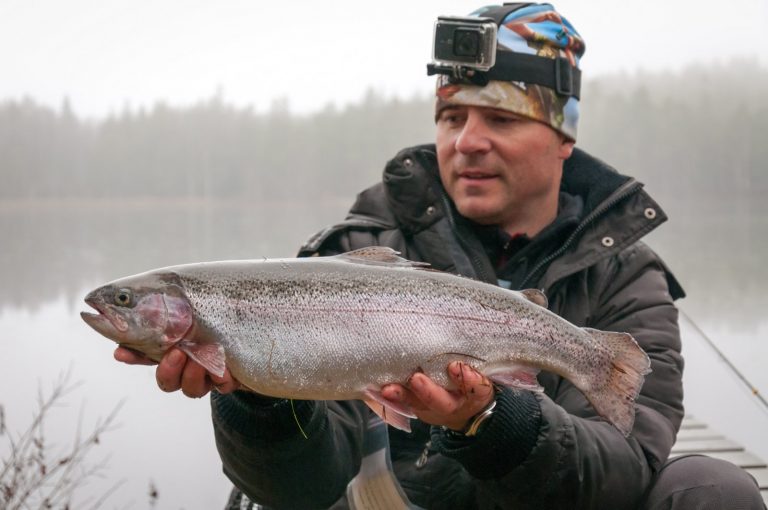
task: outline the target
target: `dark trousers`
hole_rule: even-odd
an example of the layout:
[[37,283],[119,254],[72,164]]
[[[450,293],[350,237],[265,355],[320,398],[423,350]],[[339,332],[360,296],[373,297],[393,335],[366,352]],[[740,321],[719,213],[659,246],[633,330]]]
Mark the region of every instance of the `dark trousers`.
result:
[[[655,481],[650,488],[639,510],[766,510],[756,482],[746,471],[728,462],[700,455],[686,455],[669,460],[661,469]],[[250,502],[235,488],[224,510],[255,510],[261,507]]]
[[746,471],[728,462],[700,455],[687,455],[669,460],[662,468],[646,496],[644,503],[640,506],[640,510],[765,510],[765,506],[756,482]]

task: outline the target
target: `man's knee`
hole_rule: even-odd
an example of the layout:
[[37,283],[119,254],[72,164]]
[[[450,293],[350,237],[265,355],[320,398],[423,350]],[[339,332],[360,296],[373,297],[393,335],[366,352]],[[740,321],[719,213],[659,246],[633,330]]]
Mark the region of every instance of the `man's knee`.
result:
[[651,488],[641,509],[646,510],[763,510],[765,507],[756,482],[746,471],[728,462],[700,455],[692,455],[678,457],[670,460],[663,466]]

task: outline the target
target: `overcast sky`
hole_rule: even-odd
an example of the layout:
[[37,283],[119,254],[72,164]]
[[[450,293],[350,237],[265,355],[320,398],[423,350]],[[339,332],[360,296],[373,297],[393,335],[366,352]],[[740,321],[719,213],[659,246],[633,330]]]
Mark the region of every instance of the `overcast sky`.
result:
[[[220,90],[227,101],[265,111],[276,97],[287,97],[292,111],[311,112],[331,102],[341,105],[358,100],[368,87],[403,97],[431,90],[433,80],[425,76],[425,65],[430,57],[432,26],[437,14],[463,15],[484,4],[462,0],[389,0],[385,1],[345,0],[270,2],[251,0],[0,0],[0,100],[27,96],[57,107],[68,96],[76,113],[98,117],[128,106],[150,105],[160,99],[179,106],[210,97]],[[768,26],[768,0],[733,0],[714,10],[709,2],[686,0],[562,0],[554,4],[570,20],[588,43],[582,66],[588,77],[616,71],[675,69],[685,64],[723,61],[733,56],[754,57],[764,66],[768,64],[762,31]]]

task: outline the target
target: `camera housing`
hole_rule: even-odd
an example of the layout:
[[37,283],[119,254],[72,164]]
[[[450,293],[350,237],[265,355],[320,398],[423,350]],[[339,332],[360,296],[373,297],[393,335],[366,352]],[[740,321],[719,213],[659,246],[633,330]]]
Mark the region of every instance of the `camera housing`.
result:
[[489,18],[440,16],[435,23],[433,43],[433,63],[438,66],[456,67],[486,71],[494,66],[496,58],[497,30],[498,30],[496,22]]

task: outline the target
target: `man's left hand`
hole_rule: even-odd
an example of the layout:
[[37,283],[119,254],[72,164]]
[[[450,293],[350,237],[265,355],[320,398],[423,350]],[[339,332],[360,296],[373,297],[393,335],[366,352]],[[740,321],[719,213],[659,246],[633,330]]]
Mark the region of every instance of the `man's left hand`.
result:
[[411,407],[418,418],[423,422],[459,431],[464,430],[470,419],[489,405],[494,398],[495,389],[489,379],[462,362],[452,362],[447,369],[449,377],[456,384],[456,389],[448,390],[437,384],[423,373],[415,373],[406,385],[390,384],[382,387],[382,396],[389,400]]

